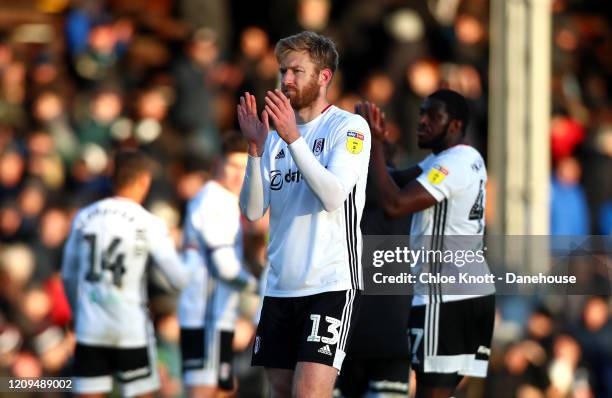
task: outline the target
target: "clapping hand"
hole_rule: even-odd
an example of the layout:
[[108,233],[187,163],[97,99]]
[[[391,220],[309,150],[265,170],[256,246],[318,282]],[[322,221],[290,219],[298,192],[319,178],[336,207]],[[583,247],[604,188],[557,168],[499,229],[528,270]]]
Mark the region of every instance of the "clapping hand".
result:
[[268,113],[264,110],[261,115],[261,119],[258,117],[257,112],[256,100],[254,96],[247,92],[246,91],[245,95],[240,97],[240,102],[237,106],[238,119],[241,131],[249,143],[249,155],[258,157],[262,155],[264,149],[265,141],[269,132],[269,126]]
[[279,136],[286,142],[290,144],[301,136],[297,127],[296,119],[294,110],[291,105],[290,100],[279,90],[277,89],[273,91],[268,91],[265,100],[266,103],[265,110],[272,120]]

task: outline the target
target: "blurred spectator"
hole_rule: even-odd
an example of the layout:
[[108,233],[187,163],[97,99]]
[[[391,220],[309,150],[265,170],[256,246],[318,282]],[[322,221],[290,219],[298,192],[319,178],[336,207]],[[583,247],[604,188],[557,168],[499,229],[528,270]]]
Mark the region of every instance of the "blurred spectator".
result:
[[78,52],[74,54],[73,67],[78,77],[83,80],[83,88],[95,88],[99,82],[115,82],[121,80],[118,65],[119,60],[125,49],[125,45],[132,39],[129,26],[118,24],[108,15],[100,14],[88,21],[81,21],[82,13],[77,18],[79,26],[76,30],[74,37],[86,33],[87,41],[86,47],[78,40],[74,40],[74,47]]
[[521,391],[527,388],[533,389],[537,391],[542,391],[547,388],[549,382],[545,371],[545,367],[547,359],[545,351],[536,343],[529,340],[525,340],[513,344],[502,351],[503,359],[498,363],[492,363],[492,367],[489,372],[489,376],[486,381],[485,396],[507,397],[509,398],[518,396]]
[[46,203],[46,193],[44,187],[40,182],[35,180],[25,183],[23,188],[18,198],[18,202],[19,210],[22,216],[22,222],[21,227],[23,234],[30,239],[35,235],[41,213]]
[[579,361],[581,357],[581,350],[577,343],[572,337],[565,335],[560,335],[555,339],[553,347],[553,358],[549,367],[548,373],[551,383],[548,389],[548,395],[554,397],[561,397],[569,395],[575,386],[574,382]]
[[579,144],[584,140],[585,134],[583,126],[580,123],[573,119],[562,115],[556,115],[552,117],[551,126],[551,146],[553,163],[573,154],[576,147]]
[[9,198],[16,198],[20,191],[25,169],[25,160],[22,154],[15,150],[10,149],[0,154],[0,198],[5,200]]
[[117,129],[122,126],[117,126],[122,109],[123,102],[119,92],[112,90],[101,90],[95,95],[90,104],[88,115],[79,124],[77,128],[80,143],[83,144],[91,143],[99,146],[106,150],[110,150],[112,143],[114,137],[113,133],[118,134]]
[[40,226],[40,231],[33,246],[37,264],[37,269],[32,279],[42,282],[50,278],[52,274],[60,270],[63,247],[63,244],[68,234],[70,226],[68,215],[61,208],[49,208],[41,215]]
[[610,203],[612,203],[612,173],[609,172],[612,168],[612,126],[612,121],[607,121],[595,131],[595,135],[591,138],[583,153],[581,153],[581,158],[584,168],[587,172],[583,173],[583,181],[589,204],[591,208],[591,222],[594,234],[605,234],[609,235],[612,228],[612,221],[610,218]]
[[583,322],[576,331],[575,335],[582,349],[585,361],[591,372],[593,389],[596,397],[607,397],[612,396],[612,338],[612,320],[610,316],[610,306],[602,297],[593,297],[586,302],[583,313]]
[[575,158],[571,157],[567,157],[559,160],[552,177],[551,198],[551,235],[588,235],[590,232],[589,211],[584,191],[580,185],[581,171],[581,166]]
[[[62,375],[74,345],[73,336],[62,329],[71,317],[56,272],[72,210],[108,193],[111,152],[118,147],[141,147],[155,159],[155,178],[148,204],[166,220],[177,243],[185,203],[207,179],[223,134],[236,128],[235,98],[246,89],[259,97],[277,85],[278,76],[273,47],[277,39],[307,28],[333,36],[343,55],[330,91],[336,105],[351,112],[362,96],[381,105],[387,114],[389,135],[395,146],[399,163],[419,155],[414,134],[420,99],[441,86],[455,89],[469,98],[472,117],[467,137],[486,157],[489,37],[488,2],[481,0],[378,1],[358,0],[263,0],[256,2],[201,0],[158,1],[84,0],[71,1],[21,1],[18,13],[12,1],[0,6],[0,240],[0,376]],[[551,151],[554,167],[551,183],[551,232],[555,234],[612,234],[612,107],[609,99],[612,41],[605,0],[553,0]],[[578,397],[611,396],[612,330],[607,299],[589,299],[581,317],[583,296],[567,296],[560,309],[540,298],[505,297],[499,331],[505,337],[493,349],[490,378],[485,383],[485,396],[552,397],[562,395]],[[164,396],[179,396],[172,311],[163,310],[158,323]],[[248,263],[259,271],[266,261],[266,222],[245,227]],[[609,290],[605,255],[596,259],[575,259],[574,269],[592,291],[595,284]],[[243,375],[253,374],[247,355],[242,358]],[[241,349],[249,342],[249,324],[238,342]],[[254,384],[248,393],[261,397],[261,384]],[[566,334],[570,330],[582,350]]]
[[175,121],[184,134],[192,136],[191,140],[202,157],[209,158],[218,154],[220,149],[219,133],[215,124],[214,111],[216,88],[210,76],[213,67],[219,56],[219,50],[216,43],[217,37],[214,31],[207,29],[202,29],[195,32],[192,38],[185,44],[184,55],[176,63],[174,67],[174,75],[176,79],[177,99],[173,110]]
[[601,234],[606,235],[612,235],[612,201],[608,201],[601,206],[599,218],[600,221],[599,226]]
[[33,106],[33,113],[36,120],[50,135],[59,153],[65,162],[69,163],[74,160],[78,153],[78,142],[74,131],[70,123],[70,119],[64,101],[58,93],[50,91],[41,93],[35,100]]

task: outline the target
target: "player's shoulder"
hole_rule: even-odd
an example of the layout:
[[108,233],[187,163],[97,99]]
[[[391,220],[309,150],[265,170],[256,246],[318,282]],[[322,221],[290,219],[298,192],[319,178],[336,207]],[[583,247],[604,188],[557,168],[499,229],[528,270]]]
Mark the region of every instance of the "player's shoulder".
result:
[[222,206],[226,206],[232,205],[237,198],[230,192],[221,185],[221,184],[214,180],[207,181],[197,194],[189,201],[188,208],[194,211],[200,208],[212,205]]
[[474,161],[482,161],[482,156],[478,150],[472,146],[468,145],[461,144],[452,147],[442,152],[438,156],[438,158],[453,160],[460,162],[466,162],[470,163]]
[[438,155],[434,163],[434,168],[441,166],[449,171],[462,176],[465,179],[475,179],[486,178],[486,167],[482,156],[476,148],[468,145],[458,145],[444,151]]
[[333,106],[329,111],[328,121],[327,122],[337,136],[343,137],[347,135],[360,137],[362,139],[367,139],[370,135],[370,131],[368,123],[364,118],[357,114],[352,113],[337,107]]
[[202,220],[227,220],[239,217],[240,211],[237,196],[226,189],[214,180],[207,182],[187,205],[187,219],[194,226],[201,226]]
[[330,107],[330,114],[329,119],[340,123],[353,124],[361,125],[367,127],[368,127],[367,121],[363,117],[359,115],[345,110],[335,106]]

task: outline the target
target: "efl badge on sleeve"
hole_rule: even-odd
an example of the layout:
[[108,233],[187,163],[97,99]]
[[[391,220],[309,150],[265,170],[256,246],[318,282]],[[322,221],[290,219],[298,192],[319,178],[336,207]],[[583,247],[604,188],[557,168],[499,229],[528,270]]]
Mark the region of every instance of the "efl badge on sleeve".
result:
[[318,138],[314,141],[313,148],[313,153],[316,157],[317,156],[322,153],[325,139],[323,138]]
[[353,154],[358,154],[362,151],[363,147],[364,135],[356,131],[348,131],[347,134],[346,147],[347,151]]
[[440,165],[434,165],[431,169],[428,174],[428,178],[429,182],[435,185],[441,183],[446,177],[449,173],[447,169]]

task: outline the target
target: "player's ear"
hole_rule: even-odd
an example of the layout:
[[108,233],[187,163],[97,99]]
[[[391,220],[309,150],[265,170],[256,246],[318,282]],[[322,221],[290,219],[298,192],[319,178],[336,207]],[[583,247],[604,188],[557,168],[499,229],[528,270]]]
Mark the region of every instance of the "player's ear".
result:
[[463,123],[461,120],[457,119],[453,119],[452,121],[451,119],[449,126],[449,130],[453,133],[461,133],[463,128]]
[[328,68],[323,68],[319,73],[319,84],[323,86],[328,86],[332,79],[333,75],[332,71]]
[[145,172],[141,174],[139,178],[139,181],[142,186],[146,188],[150,185],[152,179],[152,175],[150,173],[146,172]]

